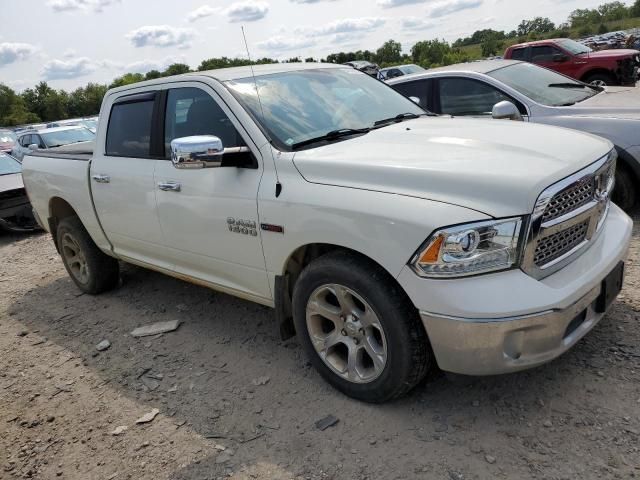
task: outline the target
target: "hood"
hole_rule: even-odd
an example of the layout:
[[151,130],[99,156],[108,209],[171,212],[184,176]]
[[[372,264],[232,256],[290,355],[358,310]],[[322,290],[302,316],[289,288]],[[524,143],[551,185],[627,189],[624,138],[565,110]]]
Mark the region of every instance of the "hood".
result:
[[630,49],[607,49],[603,50],[595,51],[580,56],[587,56],[590,58],[622,58],[631,57],[639,54],[640,52],[638,50]]
[[0,193],[13,190],[24,188],[22,177],[23,176],[19,173],[14,174],[0,175]]
[[494,121],[432,117],[424,117],[371,131],[364,135],[318,148],[297,152],[292,160],[302,175],[308,182],[364,189],[423,198],[463,206],[496,217],[526,214],[532,212],[537,197],[547,187],[594,162],[609,152],[612,147],[611,142],[586,134],[561,128],[507,121]]
[[[570,107],[566,107],[566,111],[571,111],[577,114],[582,114],[598,116],[634,118],[640,119],[640,90],[635,87],[605,87],[604,91]],[[565,111],[565,106],[562,110]]]

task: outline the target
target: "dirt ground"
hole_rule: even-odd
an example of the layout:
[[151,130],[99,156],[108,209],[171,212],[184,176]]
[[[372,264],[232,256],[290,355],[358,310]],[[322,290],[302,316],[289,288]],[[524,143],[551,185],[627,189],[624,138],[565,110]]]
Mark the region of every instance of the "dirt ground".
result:
[[[410,396],[378,407],[353,401],[330,388],[312,369],[295,341],[281,343],[276,334],[272,312],[267,308],[132,266],[125,266],[121,289],[96,297],[81,294],[70,281],[48,235],[13,236],[0,234],[0,478],[55,479],[308,479],[543,479],[640,478],[640,224],[636,224],[624,291],[606,318],[570,352],[546,366],[522,373],[486,378],[476,378],[439,374],[422,384]],[[154,337],[134,338],[129,333],[136,327],[158,321],[181,320],[179,330]],[[336,425],[320,432],[314,422],[330,414],[340,419]],[[149,423],[136,425],[136,420],[157,407],[159,414]],[[108,339],[111,348],[98,353],[96,344]]]

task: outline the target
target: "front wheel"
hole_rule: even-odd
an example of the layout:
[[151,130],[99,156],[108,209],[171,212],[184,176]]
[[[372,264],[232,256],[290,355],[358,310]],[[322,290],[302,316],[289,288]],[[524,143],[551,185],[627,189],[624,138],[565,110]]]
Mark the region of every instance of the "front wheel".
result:
[[119,281],[119,266],[118,261],[102,252],[96,245],[91,238],[78,217],[67,217],[61,221],[57,229],[57,244],[65,267],[72,280],[84,293],[97,294],[116,287]]
[[585,76],[584,82],[594,86],[602,87],[616,85],[615,79],[612,75],[602,72],[596,73]]
[[378,403],[396,398],[406,393],[423,379],[431,363],[432,356],[427,336],[415,308],[394,280],[377,265],[362,257],[346,252],[332,252],[321,257],[306,267],[296,283],[293,294],[293,311],[295,326],[301,342],[313,365],[330,384],[347,395],[363,401]]
[[612,197],[612,201],[625,211],[631,210],[634,206],[637,200],[635,184],[633,175],[628,168],[622,165],[618,165],[615,176],[615,185]]

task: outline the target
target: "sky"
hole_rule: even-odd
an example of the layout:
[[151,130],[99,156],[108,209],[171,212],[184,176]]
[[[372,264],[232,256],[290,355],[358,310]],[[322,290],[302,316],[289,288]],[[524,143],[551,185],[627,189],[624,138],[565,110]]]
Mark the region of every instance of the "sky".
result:
[[607,0],[208,0],[0,0],[0,11],[5,21],[0,29],[0,82],[20,91],[45,79],[51,87],[71,90],[90,82],[107,83],[126,72],[144,72],[154,69],[162,70],[171,63],[182,62],[196,68],[203,59],[225,56],[247,58],[240,27],[244,26],[252,58],[267,57],[283,59],[295,56],[322,58],[330,53],[363,49],[375,50],[390,38],[399,41],[407,53],[416,41],[439,38],[451,41],[480,29],[513,30],[522,19],[545,16],[557,23],[564,22],[575,8],[593,8]]

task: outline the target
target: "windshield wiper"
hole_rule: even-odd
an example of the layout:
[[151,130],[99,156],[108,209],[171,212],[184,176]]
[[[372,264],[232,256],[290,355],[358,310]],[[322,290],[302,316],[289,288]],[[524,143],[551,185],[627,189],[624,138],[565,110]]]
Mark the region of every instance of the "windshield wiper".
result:
[[548,87],[557,88],[578,89],[589,88],[595,90],[599,92],[604,90],[603,87],[588,84],[572,83],[566,82],[568,83],[552,83],[548,85]]
[[389,125],[389,124],[402,122],[402,120],[419,118],[422,115],[426,115],[426,113],[422,114],[410,113],[402,113],[395,116],[374,122],[374,127],[379,127]]
[[364,134],[368,133],[371,130],[368,128],[362,128],[358,129],[354,128],[342,128],[344,129],[333,130],[321,136],[312,138],[299,142],[295,143],[291,145],[291,149],[294,150],[304,146],[319,142],[326,141],[331,141],[336,140],[340,138],[353,135]]

